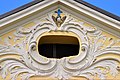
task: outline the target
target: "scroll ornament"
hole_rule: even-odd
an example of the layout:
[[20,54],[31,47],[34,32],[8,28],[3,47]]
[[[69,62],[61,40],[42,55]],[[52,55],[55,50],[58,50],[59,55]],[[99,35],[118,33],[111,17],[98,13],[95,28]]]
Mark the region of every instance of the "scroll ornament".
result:
[[[85,23],[83,22],[77,22],[71,15],[67,14],[66,13],[63,17],[61,11],[58,15],[59,10],[57,13],[56,11],[57,17],[52,14],[47,14],[47,18],[46,16],[39,24],[28,29],[23,27],[21,27],[14,33],[15,37],[15,38],[10,37],[10,36],[6,39],[4,43],[6,45],[0,44],[0,57],[4,55],[17,55],[21,58],[20,59],[14,58],[9,58],[3,57],[5,58],[0,58],[0,74],[4,80],[10,71],[11,80],[16,80],[19,75],[21,75],[22,80],[28,80],[30,77],[35,76],[43,76],[56,78],[61,79],[68,79],[72,77],[78,76],[82,76],[87,78],[88,79],[93,80],[93,76],[94,76],[98,75],[101,80],[106,79],[106,74],[110,72],[114,77],[118,73],[119,69],[118,62],[120,62],[120,60],[110,57],[105,58],[97,59],[97,57],[107,54],[113,54],[120,55],[120,47],[118,46],[113,46],[118,42],[120,42],[120,40],[116,41],[115,41],[111,38],[105,37],[107,36],[102,35],[102,31],[98,30],[95,28],[89,28],[83,25]],[[81,39],[81,43],[79,55],[75,56],[74,58],[64,57],[60,59],[42,58],[44,57],[40,56],[38,51],[37,50],[37,43],[36,41],[39,36],[46,32],[50,32],[51,31],[71,32],[75,34]],[[20,39],[24,39],[22,41],[14,45],[11,44],[10,41],[11,40],[15,41]],[[106,46],[104,43],[109,39],[110,44]],[[91,41],[90,36],[94,37]],[[101,69],[103,67],[104,71]],[[28,47],[28,49],[25,48]]]

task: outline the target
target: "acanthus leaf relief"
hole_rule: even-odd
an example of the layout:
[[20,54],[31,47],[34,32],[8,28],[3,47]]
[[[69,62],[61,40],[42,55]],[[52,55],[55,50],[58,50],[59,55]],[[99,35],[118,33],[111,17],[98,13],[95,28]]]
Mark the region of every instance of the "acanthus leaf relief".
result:
[[[28,80],[30,77],[35,76],[43,76],[56,78],[61,79],[70,79],[71,77],[80,76],[86,77],[88,79],[93,80],[93,76],[99,75],[98,76],[101,80],[106,79],[106,74],[110,72],[114,77],[117,74],[120,69],[119,64],[118,66],[119,59],[118,59],[111,57],[105,57],[98,59],[98,57],[104,55],[109,54],[113,54],[120,55],[120,46],[114,46],[114,44],[116,44],[120,42],[120,40],[114,41],[114,39],[104,36],[101,31],[96,28],[89,28],[83,25],[86,22],[77,22],[75,18],[68,14],[64,14],[60,9],[53,14],[57,14],[58,15],[48,14],[47,13],[47,17],[43,18],[45,19],[39,23],[39,24],[28,29],[23,27],[21,27],[14,33],[15,37],[15,38],[10,37],[10,36],[5,40],[4,44],[0,44],[0,57],[6,55],[18,55],[20,59],[16,58],[7,58],[9,57],[0,58],[0,74],[4,80],[10,71],[11,80],[16,80],[19,75],[23,76],[22,77],[22,80]],[[48,58],[44,58],[43,56],[39,55],[37,48],[37,38],[41,35],[46,32],[50,33],[52,31],[71,32],[77,35],[81,40],[81,47],[78,55],[73,57],[74,58],[64,57],[60,59]],[[15,41],[20,39],[24,39],[20,42],[14,45],[10,43],[10,39],[11,40]],[[110,45],[105,46],[105,42],[108,40]],[[92,36],[92,39],[90,39],[90,36]]]

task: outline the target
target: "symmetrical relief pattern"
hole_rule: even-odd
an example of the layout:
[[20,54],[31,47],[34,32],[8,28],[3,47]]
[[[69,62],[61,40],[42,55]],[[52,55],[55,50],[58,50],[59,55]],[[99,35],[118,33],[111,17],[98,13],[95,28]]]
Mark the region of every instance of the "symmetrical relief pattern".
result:
[[[118,75],[118,70],[120,69],[118,65],[119,60],[115,59],[116,58],[109,57],[97,59],[97,57],[107,54],[115,54],[120,55],[120,47],[118,46],[113,46],[120,41],[114,41],[112,38],[107,38],[106,36],[102,35],[102,31],[97,30],[96,28],[92,28],[84,26],[84,22],[79,22],[70,15],[66,13],[63,13],[60,9],[54,13],[50,14],[47,14],[47,18],[46,16],[39,24],[28,29],[23,27],[22,27],[15,32],[15,38],[12,40],[18,40],[22,38],[24,38],[25,39],[21,42],[14,45],[13,45],[8,41],[12,39],[9,35],[9,38],[6,42],[5,40],[5,45],[3,44],[0,45],[0,56],[7,55],[16,55],[20,56],[20,59],[12,58],[6,58],[0,59],[0,76],[1,74],[4,80],[7,75],[7,73],[10,72],[12,80],[16,80],[16,78],[20,75],[22,75],[22,80],[28,80],[30,77],[35,76],[47,76],[56,78],[61,79],[68,79],[71,77],[78,76],[82,76],[92,80],[94,76],[98,75],[100,79],[105,79],[106,74],[110,72],[114,77],[117,73]],[[41,35],[46,32],[50,32],[52,31],[71,32],[75,34],[81,39],[81,43],[79,55],[76,56],[72,58],[66,57],[59,59],[57,59],[45,58],[40,55],[39,54],[37,48],[37,38]],[[104,43],[108,40],[109,39],[109,45],[106,46]],[[94,38],[90,39],[90,36]]]

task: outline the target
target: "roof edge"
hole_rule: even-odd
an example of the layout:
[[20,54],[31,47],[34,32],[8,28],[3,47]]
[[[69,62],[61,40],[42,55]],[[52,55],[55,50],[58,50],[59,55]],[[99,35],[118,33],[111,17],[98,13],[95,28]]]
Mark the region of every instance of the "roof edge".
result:
[[[84,5],[97,11],[101,13],[114,19],[120,21],[120,17],[111,13],[107,11],[97,7],[89,3],[82,0],[73,0]],[[9,16],[13,14],[21,11],[27,8],[32,6],[33,5],[34,5],[43,1],[46,1],[44,0],[35,0],[26,4],[11,11],[3,14],[1,16],[0,14],[0,19],[2,19]]]
[[82,0],[73,0],[84,5],[90,8],[92,8],[92,9],[97,11],[101,13],[114,19],[120,21],[120,17],[109,12],[100,8],[93,5],[89,3]]
[[43,1],[46,1],[44,0],[35,0],[33,1],[28,3],[24,5],[10,11],[1,15],[0,16],[0,20],[13,14],[21,11],[27,8],[32,6],[33,5],[34,5]]

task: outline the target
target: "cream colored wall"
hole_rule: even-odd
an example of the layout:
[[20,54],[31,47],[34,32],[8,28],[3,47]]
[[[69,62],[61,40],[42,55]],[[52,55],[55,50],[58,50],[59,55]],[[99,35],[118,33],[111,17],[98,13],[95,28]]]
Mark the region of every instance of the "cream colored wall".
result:
[[[14,33],[16,30],[12,30],[14,31],[11,31],[1,36],[0,35],[1,42],[0,40],[0,44],[4,44],[4,42],[7,38],[11,44],[14,45],[17,43],[19,43],[24,39],[17,40],[19,41],[14,42],[13,38],[15,38]],[[120,39],[120,38],[117,37],[113,35],[103,31],[102,34],[103,35],[104,35],[109,38],[105,41],[104,45],[105,44],[103,47],[107,47],[105,46],[109,45],[109,43],[113,40],[117,41],[118,40]],[[71,33],[65,33],[58,31],[60,32],[53,32],[42,34],[45,35],[62,35],[73,36],[77,37],[75,34]],[[46,77],[31,77],[30,80],[54,80],[54,78]],[[110,80],[108,79],[113,80],[120,80],[120,74],[116,74],[118,75],[114,77],[109,74],[111,73],[108,73],[107,76],[107,80]],[[113,57],[117,59],[120,59],[120,56],[113,54],[106,55],[108,54],[101,56],[96,59],[99,59],[105,57],[109,57],[107,56],[112,57]],[[0,56],[0,59],[8,58],[12,57],[17,58],[19,58],[19,56],[13,55],[6,55],[4,56]],[[26,24],[22,27],[28,28],[36,25],[35,24],[34,22],[31,22]],[[71,78],[71,80],[88,80],[86,78],[80,77],[75,77]],[[84,26],[89,27],[93,27],[93,25],[88,23],[84,23]],[[9,73],[6,79],[7,80],[11,79],[10,78],[10,74]],[[100,79],[96,76],[94,76],[94,78],[95,80],[99,80]],[[113,45],[120,46],[120,42],[119,42]],[[21,80],[20,77],[20,75],[17,79],[17,80]],[[0,75],[0,80],[3,80],[1,76]],[[77,20],[75,21],[80,21],[80,22],[84,20]],[[91,39],[95,37],[89,37]],[[12,37],[12,39],[8,39],[11,38]],[[120,66],[120,63],[118,63],[119,64]],[[80,39],[79,40],[80,42]]]

